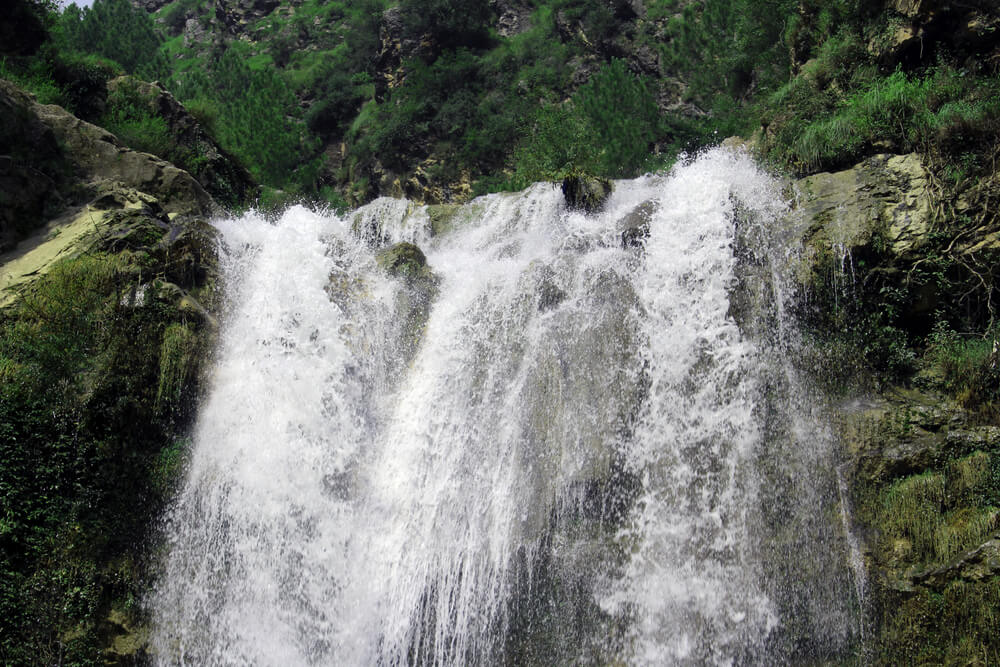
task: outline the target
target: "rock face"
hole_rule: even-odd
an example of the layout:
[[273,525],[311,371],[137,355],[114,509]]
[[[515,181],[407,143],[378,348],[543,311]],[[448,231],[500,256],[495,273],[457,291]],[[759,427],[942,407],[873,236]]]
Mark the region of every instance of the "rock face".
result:
[[929,187],[929,174],[917,154],[899,156],[879,155],[862,162],[851,169],[835,173],[821,173],[796,181],[795,189],[800,195],[798,206],[799,213],[810,226],[806,238],[808,244],[815,247],[834,244],[848,249],[880,242],[895,256],[907,255],[917,249],[931,230],[932,212],[932,194]]
[[932,390],[906,390],[841,412],[841,433],[853,463],[853,480],[858,517],[871,531],[865,542],[869,573],[888,600],[897,594],[937,593],[958,580],[981,581],[1000,573],[997,555],[998,512],[990,504],[995,501],[992,472],[1000,447],[1000,427],[982,424],[977,416]]
[[206,191],[191,175],[164,161],[147,154],[131,151],[105,130],[77,118],[58,106],[37,104],[33,97],[4,81],[0,81],[0,108],[5,118],[11,119],[0,132],[10,154],[0,159],[0,252],[12,249],[17,241],[69,208],[81,205],[97,194],[102,185],[114,183],[151,195],[159,201],[166,213],[177,215],[208,215],[213,209],[214,203]]
[[12,155],[0,157],[0,304],[13,302],[17,292],[48,271],[57,262],[96,249],[117,254],[125,251],[155,253],[157,248],[169,249],[171,267],[163,275],[167,280],[186,285],[200,284],[206,279],[205,270],[197,267],[214,261],[214,248],[203,219],[218,209],[213,199],[190,174],[152,155],[133,151],[121,145],[113,135],[76,117],[56,105],[38,105],[30,95],[0,79],[0,108],[12,122],[4,133],[5,144],[11,147]]
[[251,199],[258,187],[251,174],[237,162],[236,158],[220,147],[189,112],[168,92],[154,83],[149,83],[125,76],[108,81],[108,93],[125,90],[140,97],[148,106],[149,111],[163,119],[166,123],[172,139],[181,151],[192,156],[187,165],[191,173],[216,201],[225,205],[235,205]]
[[0,126],[0,145],[7,154],[0,157],[0,253],[13,248],[19,239],[27,235],[45,219],[56,215],[63,205],[64,194],[67,190],[72,167],[52,130],[33,112],[34,102],[30,95],[0,79],[0,115],[5,120]]
[[892,68],[898,65],[910,66],[922,63],[932,63],[941,50],[969,58],[974,63],[982,62],[983,54],[988,54],[987,60],[995,63],[1000,57],[1000,8],[994,3],[985,2],[953,3],[940,0],[892,0],[886,4],[899,17],[895,28],[889,35],[874,35],[868,46],[869,51],[876,56],[884,67]]

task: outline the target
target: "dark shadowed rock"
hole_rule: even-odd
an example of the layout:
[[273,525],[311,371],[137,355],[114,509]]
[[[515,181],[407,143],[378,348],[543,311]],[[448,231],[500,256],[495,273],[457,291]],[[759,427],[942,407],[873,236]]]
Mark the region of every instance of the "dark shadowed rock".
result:
[[606,179],[586,175],[574,172],[564,178],[562,185],[562,190],[568,207],[592,213],[600,210],[613,190],[613,184]]
[[639,205],[624,217],[620,223],[622,247],[626,248],[643,246],[650,233],[650,223],[652,216],[657,210],[657,203],[653,201],[648,201]]

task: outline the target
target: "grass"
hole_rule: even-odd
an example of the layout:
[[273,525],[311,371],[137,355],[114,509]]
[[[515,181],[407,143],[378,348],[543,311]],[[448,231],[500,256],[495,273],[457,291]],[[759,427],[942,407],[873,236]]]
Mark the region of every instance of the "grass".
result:
[[998,528],[1000,493],[997,484],[1000,459],[996,453],[978,451],[964,457],[947,462],[941,471],[931,471],[897,480],[883,489],[870,509],[871,523],[881,529],[880,553],[891,554],[897,568],[907,564],[929,566],[944,564],[963,552],[984,543]]
[[951,330],[945,324],[939,324],[931,334],[923,362],[926,369],[939,379],[939,387],[954,397],[965,407],[990,411],[1000,399],[1000,371],[997,367],[998,360],[994,352],[994,337],[987,335],[961,335]]

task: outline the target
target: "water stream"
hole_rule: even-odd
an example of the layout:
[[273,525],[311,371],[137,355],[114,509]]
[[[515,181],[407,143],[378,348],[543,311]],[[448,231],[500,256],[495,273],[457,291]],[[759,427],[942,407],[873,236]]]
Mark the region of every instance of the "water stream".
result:
[[[486,196],[443,214],[399,200],[379,200],[348,216],[325,215],[294,207],[273,223],[253,214],[220,223],[227,307],[210,390],[201,408],[186,478],[163,527],[168,542],[161,578],[150,599],[155,659],[162,664],[206,665],[777,664],[845,657],[858,641],[857,596],[838,500],[832,436],[789,358],[798,342],[784,310],[795,249],[776,223],[787,212],[777,184],[742,154],[716,149],[663,174],[620,182],[600,215],[569,211],[557,186],[541,183],[522,193]],[[413,241],[425,252],[434,279],[392,277],[375,262],[379,245]],[[650,231],[642,247],[622,246],[623,226],[645,220]]]

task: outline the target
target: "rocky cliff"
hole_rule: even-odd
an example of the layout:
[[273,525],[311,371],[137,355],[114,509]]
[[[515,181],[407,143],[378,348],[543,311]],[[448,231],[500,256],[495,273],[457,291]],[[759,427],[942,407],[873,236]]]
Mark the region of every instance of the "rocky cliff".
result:
[[9,664],[132,664],[141,657],[142,641],[133,631],[142,624],[135,601],[144,594],[150,564],[144,547],[184,457],[184,439],[193,413],[203,368],[215,332],[216,256],[214,231],[206,221],[217,205],[192,175],[154,156],[130,150],[109,133],[51,105],[41,105],[16,88],[0,80],[0,98],[5,130],[0,216],[5,251],[0,257],[0,484],[4,517],[0,531],[0,565],[5,573],[0,590],[0,661]]
[[798,203],[790,220],[805,244],[799,278],[804,285],[801,316],[815,342],[803,364],[834,398],[833,417],[839,428],[850,482],[850,500],[868,577],[864,601],[871,637],[864,648],[867,661],[879,664],[985,664],[999,659],[994,609],[1000,588],[997,541],[1000,536],[1000,433],[997,425],[1000,390],[994,310],[996,267],[1000,265],[1000,220],[991,204],[1000,192],[995,174],[962,188],[942,183],[917,155],[879,155],[841,172],[815,174],[791,184]]

